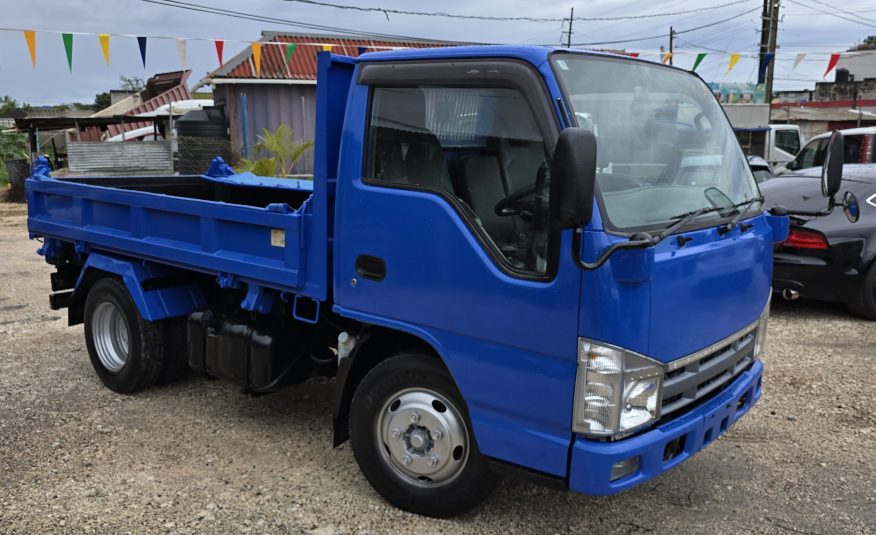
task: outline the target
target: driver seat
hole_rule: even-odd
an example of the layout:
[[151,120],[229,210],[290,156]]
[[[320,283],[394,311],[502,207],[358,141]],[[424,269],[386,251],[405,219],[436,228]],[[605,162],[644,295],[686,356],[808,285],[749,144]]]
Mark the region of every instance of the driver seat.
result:
[[501,170],[499,159],[495,155],[479,154],[462,158],[459,165],[460,175],[458,182],[462,199],[466,201],[479,218],[482,226],[498,246],[515,243],[515,232],[514,217],[507,217],[499,216],[495,211],[495,205],[507,195]]

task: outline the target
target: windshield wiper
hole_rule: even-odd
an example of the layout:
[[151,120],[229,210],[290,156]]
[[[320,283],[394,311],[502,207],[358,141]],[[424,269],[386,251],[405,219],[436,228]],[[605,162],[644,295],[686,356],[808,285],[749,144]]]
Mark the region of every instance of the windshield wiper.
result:
[[764,198],[762,197],[757,197],[734,205],[738,211],[733,220],[722,226],[718,230],[719,234],[723,236],[725,234],[731,231],[741,220],[746,211],[740,208],[746,207],[756,202],[763,202]]
[[639,232],[632,235],[629,241],[616,242],[611,245],[592,263],[584,262],[576,251],[581,251],[580,242],[582,233],[581,229],[577,229],[573,235],[573,259],[578,267],[585,270],[593,270],[602,266],[615,251],[621,249],[644,248],[654,246],[686,225],[694,219],[704,214],[733,209],[737,210],[737,214],[733,221],[721,227],[722,229],[728,226],[732,229],[738,222],[745,211],[739,209],[758,201],[763,201],[762,196],[734,204],[706,207],[673,216],[668,219],[677,221],[668,227],[653,235],[647,232]]

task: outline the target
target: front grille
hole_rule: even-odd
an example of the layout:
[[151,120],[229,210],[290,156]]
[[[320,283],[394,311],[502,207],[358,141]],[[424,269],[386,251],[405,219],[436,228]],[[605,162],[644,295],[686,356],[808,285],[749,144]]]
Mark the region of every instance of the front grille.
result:
[[705,349],[669,364],[663,378],[663,398],[661,408],[661,420],[665,421],[679,415],[679,411],[690,408],[708,398],[729,383],[753,363],[757,321],[737,333]]

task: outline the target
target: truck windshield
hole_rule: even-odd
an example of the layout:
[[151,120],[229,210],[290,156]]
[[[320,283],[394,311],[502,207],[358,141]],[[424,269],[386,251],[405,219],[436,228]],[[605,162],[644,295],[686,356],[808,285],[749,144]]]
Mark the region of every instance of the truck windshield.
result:
[[[664,228],[672,224],[676,216],[705,207],[715,207],[716,199],[731,206],[759,197],[756,183],[731,127],[711,91],[699,79],[682,71],[638,61],[569,53],[557,53],[552,56],[553,66],[567,96],[569,107],[578,126],[590,129],[597,137],[597,188],[606,228],[624,232]],[[690,224],[712,223],[735,214],[735,209],[713,211],[702,215]],[[758,203],[751,203],[748,207],[758,208]]]

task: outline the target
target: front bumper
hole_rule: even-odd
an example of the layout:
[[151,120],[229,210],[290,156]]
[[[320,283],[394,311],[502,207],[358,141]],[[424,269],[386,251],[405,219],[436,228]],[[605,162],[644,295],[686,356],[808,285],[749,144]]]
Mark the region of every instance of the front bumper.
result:
[[[763,365],[756,359],[750,369],[744,372],[719,394],[688,413],[638,436],[614,442],[599,442],[577,437],[573,445],[569,478],[569,488],[574,491],[594,495],[607,495],[614,494],[647,481],[673,468],[707,446],[747,412],[760,397]],[[638,456],[638,470],[615,481],[611,481],[611,468],[615,463]]]

